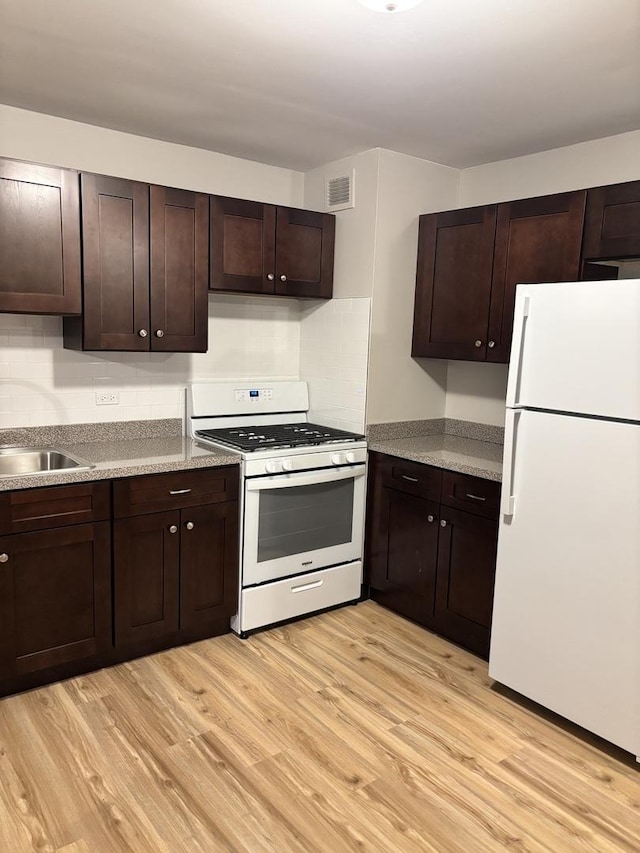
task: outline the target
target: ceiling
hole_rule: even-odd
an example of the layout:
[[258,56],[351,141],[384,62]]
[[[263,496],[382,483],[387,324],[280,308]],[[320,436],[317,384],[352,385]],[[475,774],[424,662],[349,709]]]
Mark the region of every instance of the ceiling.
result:
[[28,0],[0,0],[0,102],[6,104],[300,170],[304,170],[355,152],[378,146],[462,168],[640,128],[640,0],[429,0],[407,12],[383,15],[366,9],[353,0]]

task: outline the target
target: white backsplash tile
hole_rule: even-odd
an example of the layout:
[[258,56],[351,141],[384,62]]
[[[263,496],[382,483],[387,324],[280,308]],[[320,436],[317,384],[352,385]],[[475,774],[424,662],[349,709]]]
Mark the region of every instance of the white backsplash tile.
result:
[[310,397],[309,418],[334,427],[364,433],[369,331],[371,299],[367,298],[349,298],[320,302],[304,303],[300,326],[300,378],[308,381]]
[[[0,314],[0,428],[56,424],[182,417],[185,385],[192,380],[261,377],[290,379],[299,377],[300,333],[302,305],[298,300],[212,294],[209,298],[209,351],[204,354],[125,353],[84,353],[64,349],[62,343],[62,319],[57,317]],[[118,391],[120,404],[96,406],[95,395],[98,391]]]

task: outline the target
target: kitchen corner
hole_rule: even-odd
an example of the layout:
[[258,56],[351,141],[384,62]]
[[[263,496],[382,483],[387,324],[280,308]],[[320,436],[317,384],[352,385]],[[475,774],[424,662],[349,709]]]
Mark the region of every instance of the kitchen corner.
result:
[[421,420],[369,425],[367,432],[369,450],[412,461],[495,481],[501,481],[504,432],[502,427],[448,418]]

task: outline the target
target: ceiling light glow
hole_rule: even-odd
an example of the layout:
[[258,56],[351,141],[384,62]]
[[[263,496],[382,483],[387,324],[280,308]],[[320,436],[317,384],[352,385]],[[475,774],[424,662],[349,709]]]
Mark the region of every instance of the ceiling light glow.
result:
[[383,13],[396,13],[405,11],[418,5],[423,0],[357,0],[361,5],[371,10]]

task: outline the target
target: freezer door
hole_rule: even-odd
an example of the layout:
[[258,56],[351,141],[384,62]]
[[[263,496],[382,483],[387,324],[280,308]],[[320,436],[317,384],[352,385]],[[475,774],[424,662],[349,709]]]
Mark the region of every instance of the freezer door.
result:
[[506,405],[586,414],[640,421],[640,280],[522,285],[517,287],[513,340]]
[[511,515],[501,514],[489,670],[491,677],[628,751],[640,756],[640,425],[525,411],[520,412],[513,447]]

